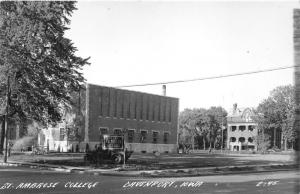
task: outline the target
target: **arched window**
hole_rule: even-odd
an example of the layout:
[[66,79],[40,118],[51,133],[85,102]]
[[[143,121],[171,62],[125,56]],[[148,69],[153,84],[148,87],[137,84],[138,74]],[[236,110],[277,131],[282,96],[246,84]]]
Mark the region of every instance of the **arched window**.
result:
[[252,143],[253,142],[253,138],[249,137],[248,140],[248,142]]
[[249,131],[253,131],[254,127],[253,125],[249,125],[248,128]]
[[236,142],[236,138],[235,137],[231,137],[230,140],[230,142]]
[[239,142],[243,143],[244,141],[245,143],[245,137],[240,137],[239,140]]
[[231,131],[235,131],[237,127],[235,126],[231,126]]
[[243,131],[247,128],[246,127],[245,125],[241,125],[240,127],[239,125],[239,130],[242,131]]

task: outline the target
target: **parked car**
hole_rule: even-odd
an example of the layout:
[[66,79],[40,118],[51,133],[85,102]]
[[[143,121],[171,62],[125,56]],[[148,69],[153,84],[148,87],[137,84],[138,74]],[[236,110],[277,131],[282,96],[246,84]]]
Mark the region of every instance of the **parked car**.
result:
[[100,141],[99,146],[96,146],[95,150],[87,152],[84,157],[84,160],[93,163],[97,163],[105,160],[115,164],[120,164],[124,162],[124,152],[125,154],[125,163],[128,159],[132,155],[133,151],[129,151],[125,149],[124,145],[124,136],[110,135],[103,135]]

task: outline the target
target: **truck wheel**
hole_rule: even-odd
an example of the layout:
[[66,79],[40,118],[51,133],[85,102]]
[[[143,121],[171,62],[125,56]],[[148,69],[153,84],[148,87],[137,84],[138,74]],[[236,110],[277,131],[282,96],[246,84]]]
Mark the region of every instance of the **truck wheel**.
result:
[[120,164],[122,161],[122,156],[119,154],[115,154],[117,155],[113,155],[112,159],[115,165],[116,164]]

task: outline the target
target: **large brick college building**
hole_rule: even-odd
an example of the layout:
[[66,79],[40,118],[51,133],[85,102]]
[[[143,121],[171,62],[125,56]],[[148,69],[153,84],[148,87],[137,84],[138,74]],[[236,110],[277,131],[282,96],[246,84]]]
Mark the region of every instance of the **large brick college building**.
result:
[[84,143],[89,145],[90,148],[94,148],[95,144],[99,144],[100,135],[105,134],[120,134],[125,130],[125,146],[130,150],[137,152],[152,152],[156,151],[163,152],[177,152],[177,137],[179,100],[175,98],[150,94],[101,86],[87,84],[86,93],[86,111],[84,135]]

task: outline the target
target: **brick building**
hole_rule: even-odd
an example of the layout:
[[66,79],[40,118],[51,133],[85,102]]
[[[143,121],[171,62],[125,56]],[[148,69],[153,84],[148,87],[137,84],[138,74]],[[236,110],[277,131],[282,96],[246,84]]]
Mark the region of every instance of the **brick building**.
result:
[[81,131],[84,138],[84,144],[89,144],[89,148],[94,148],[96,144],[99,144],[100,136],[102,134],[120,134],[125,130],[125,146],[130,150],[137,152],[152,152],[156,151],[163,152],[176,152],[177,148],[177,137],[179,100],[175,98],[144,93],[101,86],[87,84],[86,93],[86,104],[85,127],[84,131]]
[[227,120],[227,126],[228,124],[227,131],[227,148],[231,150],[231,151],[252,150],[257,150],[257,146],[255,143],[254,139],[257,135],[258,133],[257,129],[257,125],[252,119],[254,115],[253,111],[249,108],[239,108],[238,109],[237,104],[234,104],[232,110],[228,113]]

